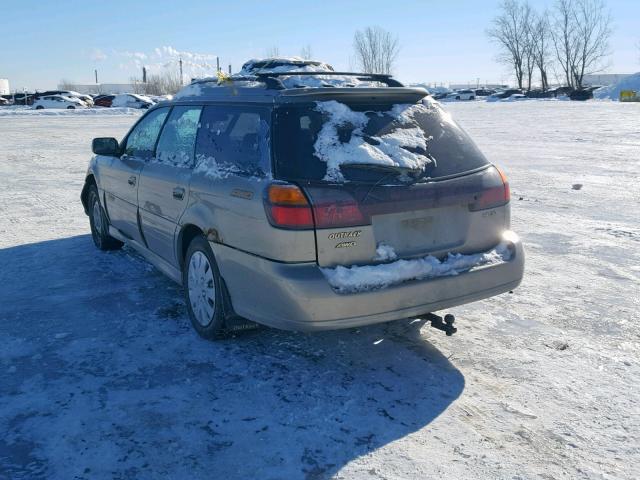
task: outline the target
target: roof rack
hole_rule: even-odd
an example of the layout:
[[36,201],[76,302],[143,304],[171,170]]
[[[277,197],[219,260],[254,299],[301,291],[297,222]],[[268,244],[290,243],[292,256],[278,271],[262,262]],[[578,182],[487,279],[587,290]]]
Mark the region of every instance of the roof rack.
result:
[[302,71],[298,72],[294,71],[290,71],[286,72],[256,72],[252,74],[261,79],[266,79],[270,78],[277,80],[275,77],[286,76],[297,76],[301,75],[306,76],[351,76],[355,77],[359,80],[369,80],[378,81],[385,84],[390,87],[404,87],[404,85],[387,74],[368,73],[346,72],[324,71]]
[[263,82],[267,89],[276,90],[283,90],[287,88],[278,77],[291,76],[351,76],[363,81],[377,81],[385,84],[389,87],[404,87],[404,85],[387,74],[363,73],[351,72],[319,71],[289,71],[287,72],[257,72],[250,75],[242,76],[232,76],[221,78],[212,77],[194,80],[190,84],[216,83],[222,85],[229,83],[246,81]]

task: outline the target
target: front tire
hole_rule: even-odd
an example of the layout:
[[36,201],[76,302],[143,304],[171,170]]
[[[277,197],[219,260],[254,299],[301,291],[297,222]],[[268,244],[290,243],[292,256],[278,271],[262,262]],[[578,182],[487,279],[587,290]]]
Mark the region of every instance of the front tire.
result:
[[193,327],[202,338],[213,339],[224,336],[224,311],[222,281],[213,253],[209,244],[203,236],[197,236],[191,242],[187,251],[183,268],[183,283],[186,304]]
[[39,105],[34,108],[38,110],[40,109],[44,109],[44,107],[40,105]]
[[71,110],[76,108],[73,106],[70,106],[66,107],[66,108]]
[[87,200],[92,238],[97,248],[104,251],[120,249],[124,244],[108,234],[108,221],[105,213],[100,204],[98,191],[96,186],[92,185],[89,189]]

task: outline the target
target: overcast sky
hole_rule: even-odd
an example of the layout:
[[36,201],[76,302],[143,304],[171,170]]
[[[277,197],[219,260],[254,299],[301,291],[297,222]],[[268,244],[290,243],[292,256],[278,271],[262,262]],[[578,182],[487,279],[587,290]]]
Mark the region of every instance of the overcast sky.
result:
[[[326,61],[338,69],[350,69],[354,31],[376,24],[398,36],[401,48],[394,74],[404,82],[509,82],[509,72],[495,61],[496,49],[487,38],[485,32],[497,10],[498,1],[371,1],[327,0],[309,2],[261,1],[216,2],[210,1],[148,1],[144,0],[99,2],[61,0],[49,2],[22,0],[4,0],[0,30],[0,78],[8,78],[12,89],[41,89],[55,87],[62,78],[81,83],[94,83],[93,72],[97,68],[100,82],[109,83],[127,82],[132,76],[139,76],[143,64],[151,71],[166,68],[177,68],[177,58],[182,57],[186,74],[195,76],[213,72],[217,55],[225,69],[230,63],[235,71],[249,58],[264,57],[269,49],[277,47],[281,55],[299,55],[303,46],[310,45],[314,59]],[[640,0],[610,0],[609,4],[614,22],[610,73],[640,72]],[[533,7],[543,9],[552,2],[531,0]]]

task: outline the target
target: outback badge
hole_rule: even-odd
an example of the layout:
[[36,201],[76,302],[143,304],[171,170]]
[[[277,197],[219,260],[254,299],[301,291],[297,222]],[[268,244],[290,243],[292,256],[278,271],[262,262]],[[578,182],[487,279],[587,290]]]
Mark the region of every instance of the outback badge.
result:
[[352,231],[347,231],[335,232],[328,235],[328,239],[333,240],[335,239],[354,238],[361,236],[362,232],[362,230],[354,230]]

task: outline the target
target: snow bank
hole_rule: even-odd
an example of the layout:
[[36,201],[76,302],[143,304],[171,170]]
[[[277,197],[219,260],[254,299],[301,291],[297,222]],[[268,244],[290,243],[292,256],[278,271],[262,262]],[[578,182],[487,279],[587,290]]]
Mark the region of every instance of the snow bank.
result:
[[[469,255],[457,254],[448,254],[447,258],[441,261],[431,255],[421,258],[406,260],[398,260],[391,263],[374,265],[327,268],[320,268],[332,287],[341,293],[353,293],[379,289],[413,280],[420,280],[448,276],[453,276],[479,266],[497,264],[507,261],[511,258],[511,252],[506,243],[501,243],[495,248],[487,252]],[[391,247],[382,244],[377,250],[376,258],[380,257],[395,258],[395,253]]]
[[[345,104],[333,100],[329,101],[316,102],[316,110],[327,115],[314,146],[316,156],[327,164],[327,172],[325,179],[331,181],[344,181],[339,167],[344,164],[370,164],[394,166],[416,170],[424,169],[427,164],[431,162],[430,158],[423,154],[411,152],[407,148],[426,150],[428,139],[424,133],[413,121],[412,116],[417,112],[430,107],[422,104],[408,105],[395,105],[390,113],[398,124],[398,128],[390,133],[376,137],[372,136],[365,139],[364,130],[369,120],[366,113],[353,111]],[[349,126],[354,127],[348,143],[340,142],[338,128]]]
[[606,99],[618,101],[620,97],[620,92],[624,90],[634,90],[640,96],[640,72],[627,76],[615,84],[597,89],[593,93],[595,99],[606,100]]
[[0,107],[0,117],[7,116],[75,116],[88,115],[92,116],[97,115],[141,115],[140,109],[122,108],[102,108],[98,107],[82,109],[43,109],[37,110],[31,107],[17,106],[13,107]]

